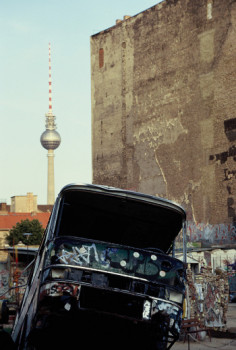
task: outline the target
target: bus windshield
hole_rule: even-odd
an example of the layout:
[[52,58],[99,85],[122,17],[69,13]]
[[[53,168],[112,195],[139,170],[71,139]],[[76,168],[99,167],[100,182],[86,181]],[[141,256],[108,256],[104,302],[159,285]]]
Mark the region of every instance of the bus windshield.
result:
[[167,266],[168,264],[168,257],[161,253],[126,247],[104,242],[94,241],[76,238],[60,237],[51,242],[45,264],[45,268],[51,265],[57,264],[62,265],[74,266],[113,273],[131,276],[146,279],[153,281],[161,278],[164,280],[170,277],[171,263],[168,269],[168,274],[163,269],[163,260]]

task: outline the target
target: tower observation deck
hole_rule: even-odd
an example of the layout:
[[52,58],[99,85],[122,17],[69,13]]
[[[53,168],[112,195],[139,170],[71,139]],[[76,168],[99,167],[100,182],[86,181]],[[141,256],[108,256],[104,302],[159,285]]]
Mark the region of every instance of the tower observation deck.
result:
[[60,134],[56,131],[55,116],[52,111],[52,92],[51,69],[51,47],[49,43],[49,110],[46,116],[46,129],[41,136],[40,141],[43,147],[48,150],[48,167],[47,190],[47,204],[54,204],[55,196],[54,171],[54,150],[60,146],[61,140]]

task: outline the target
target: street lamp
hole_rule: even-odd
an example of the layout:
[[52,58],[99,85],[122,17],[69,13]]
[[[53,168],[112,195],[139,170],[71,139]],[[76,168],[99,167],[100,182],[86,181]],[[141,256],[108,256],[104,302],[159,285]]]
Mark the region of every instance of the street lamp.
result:
[[28,241],[28,237],[32,235],[32,233],[22,233],[24,234],[22,235],[27,237],[27,241]]
[[28,264],[28,239],[30,235],[31,237],[32,233],[23,233],[23,236],[26,236],[27,240],[27,266]]

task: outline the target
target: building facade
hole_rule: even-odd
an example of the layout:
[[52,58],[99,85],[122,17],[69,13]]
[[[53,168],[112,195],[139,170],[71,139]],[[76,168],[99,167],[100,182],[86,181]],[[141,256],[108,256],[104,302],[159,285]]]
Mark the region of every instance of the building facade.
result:
[[93,183],[109,185],[129,189],[163,197],[176,201],[186,209],[188,221],[188,234],[190,240],[204,240],[210,243],[236,243],[236,199],[236,55],[236,0],[166,0],[133,17],[125,18],[114,26],[91,37],[91,64]]
[[11,198],[11,204],[10,211],[12,212],[19,213],[21,212],[26,213],[37,212],[37,195],[33,195],[33,193],[32,192],[28,192],[27,195],[13,196]]

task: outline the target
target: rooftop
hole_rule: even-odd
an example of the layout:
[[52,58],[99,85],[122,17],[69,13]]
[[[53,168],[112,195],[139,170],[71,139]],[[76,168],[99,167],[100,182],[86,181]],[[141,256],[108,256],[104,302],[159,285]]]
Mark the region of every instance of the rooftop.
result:
[[19,213],[9,212],[9,213],[1,215],[0,216],[0,231],[7,230],[9,230],[19,222],[26,219],[31,220],[37,219],[42,224],[43,228],[46,228],[50,215],[50,212],[36,213],[35,212],[29,213]]

